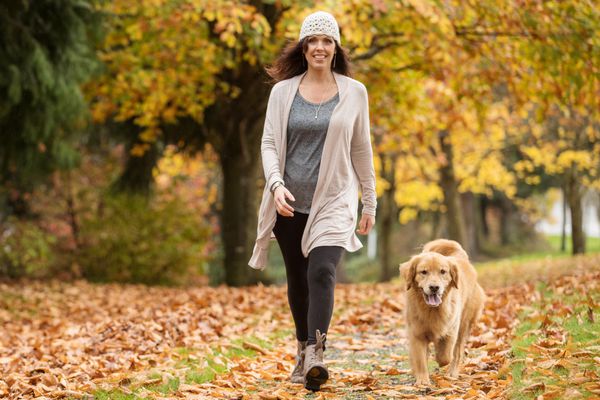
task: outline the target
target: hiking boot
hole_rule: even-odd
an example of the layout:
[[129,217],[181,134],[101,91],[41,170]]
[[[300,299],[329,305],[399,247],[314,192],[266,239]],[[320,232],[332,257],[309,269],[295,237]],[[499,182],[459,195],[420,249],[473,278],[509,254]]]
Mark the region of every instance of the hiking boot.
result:
[[297,340],[297,348],[296,363],[292,373],[290,379],[292,383],[304,383],[304,365],[305,351],[307,344],[306,340],[302,342]]
[[319,330],[316,330],[317,343],[313,345],[307,345],[305,352],[304,365],[304,378],[305,388],[312,391],[318,391],[321,385],[327,381],[329,377],[329,372],[323,361],[324,342],[326,338],[326,334],[321,334]]

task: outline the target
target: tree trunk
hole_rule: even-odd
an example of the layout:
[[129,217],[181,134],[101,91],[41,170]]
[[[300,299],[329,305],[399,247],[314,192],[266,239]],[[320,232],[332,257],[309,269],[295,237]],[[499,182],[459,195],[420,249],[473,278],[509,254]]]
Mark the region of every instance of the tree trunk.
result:
[[569,205],[571,220],[572,250],[572,255],[585,253],[585,238],[583,230],[582,188],[577,176],[573,170],[567,177],[567,197]]
[[446,211],[448,238],[458,242],[463,246],[467,247],[464,223],[457,184],[454,172],[453,163],[453,150],[447,131],[442,131],[439,135],[440,145],[446,160],[445,164],[440,167],[440,185],[444,194],[444,203],[446,207]]
[[72,183],[72,173],[70,170],[65,172],[64,176],[66,195],[66,202],[67,208],[68,222],[71,228],[72,237],[76,247],[78,250],[81,246],[80,237],[80,227],[76,210],[75,197],[73,190]]
[[477,207],[478,200],[474,194],[469,192],[460,195],[462,208],[463,208],[464,221],[465,225],[466,245],[465,249],[471,257],[475,257],[479,252],[478,224]]
[[262,169],[260,149],[266,107],[271,87],[265,83],[267,79],[261,67],[244,64],[235,71],[227,72],[223,80],[234,83],[240,90],[240,95],[234,99],[229,98],[215,103],[205,111],[204,130],[205,137],[219,155],[223,178],[223,206],[220,217],[224,257],[225,284],[232,286],[240,286],[267,281],[264,273],[251,269],[248,265],[256,237],[257,216],[259,195],[262,191],[262,185],[258,184]]
[[431,231],[430,236],[430,240],[434,240],[440,237],[441,236],[444,229],[444,219],[442,213],[439,211],[433,211],[432,214]]
[[381,204],[378,213],[378,220],[379,230],[378,241],[379,249],[378,249],[381,268],[380,281],[384,282],[389,281],[397,275],[397,271],[391,263],[391,259],[392,253],[391,249],[392,229],[397,217],[398,212],[398,208],[395,202],[395,193],[396,189],[395,178],[395,172],[396,156],[388,156],[381,154],[382,169],[381,173],[383,178],[389,183],[381,198]]
[[26,192],[19,190],[12,189],[7,197],[6,206],[8,210],[8,215],[13,215],[20,219],[24,219],[32,216],[31,205],[29,201],[30,196]]
[[490,231],[487,219],[487,209],[489,201],[487,198],[482,196],[479,202],[479,218],[481,225],[481,232],[483,236],[483,240],[486,241],[489,239]]
[[234,148],[241,143],[233,140],[225,145],[224,150],[220,155],[221,166],[223,173],[223,205],[221,216],[222,239],[224,247],[224,257],[225,283],[230,286],[241,286],[258,282],[258,275],[247,265],[252,251],[256,235],[258,200],[257,176],[260,157],[244,157],[239,149]]
[[500,232],[501,244],[505,246],[511,244],[515,242],[514,238],[516,237],[516,228],[517,227],[513,226],[514,222],[514,214],[513,205],[509,199],[506,196],[502,195],[498,203],[500,207],[501,212],[500,223]]
[[136,134],[129,133],[128,136],[134,139],[128,142],[126,156],[127,158],[125,166],[120,176],[112,185],[112,191],[117,192],[128,192],[142,195],[149,197],[152,191],[154,180],[153,171],[163,153],[163,144],[156,142],[144,144],[148,146],[144,154],[140,156],[131,154],[131,150],[137,145],[144,145],[138,139],[140,128],[131,123],[125,125],[138,131]]

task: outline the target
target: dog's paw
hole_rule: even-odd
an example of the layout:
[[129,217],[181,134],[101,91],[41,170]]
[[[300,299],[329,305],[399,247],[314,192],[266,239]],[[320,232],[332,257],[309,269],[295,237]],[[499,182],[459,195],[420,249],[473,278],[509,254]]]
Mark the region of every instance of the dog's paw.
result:
[[416,385],[430,385],[430,380],[428,376],[424,376],[426,377],[417,377],[416,380]]

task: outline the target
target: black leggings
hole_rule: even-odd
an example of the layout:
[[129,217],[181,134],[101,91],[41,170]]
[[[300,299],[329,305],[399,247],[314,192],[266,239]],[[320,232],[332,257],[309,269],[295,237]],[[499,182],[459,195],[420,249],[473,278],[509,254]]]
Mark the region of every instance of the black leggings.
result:
[[278,214],[275,226],[273,231],[276,237],[282,253],[286,269],[288,288],[288,300],[296,328],[296,336],[299,341],[306,341],[310,344],[316,344],[316,330],[326,334],[330,323],[333,310],[336,267],[344,251],[344,247],[334,246],[327,246],[317,247],[310,251],[308,258],[304,257],[301,250],[301,238],[309,215],[295,212],[293,217],[284,217]]

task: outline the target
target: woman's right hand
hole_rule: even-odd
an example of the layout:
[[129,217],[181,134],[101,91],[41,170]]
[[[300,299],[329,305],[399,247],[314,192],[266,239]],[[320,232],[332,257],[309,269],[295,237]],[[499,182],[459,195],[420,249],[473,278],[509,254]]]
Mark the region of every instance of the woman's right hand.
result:
[[273,195],[276,208],[277,211],[280,215],[288,217],[292,217],[294,210],[292,206],[288,204],[286,199],[290,199],[291,201],[295,201],[294,197],[289,190],[282,185],[279,185],[274,191]]

